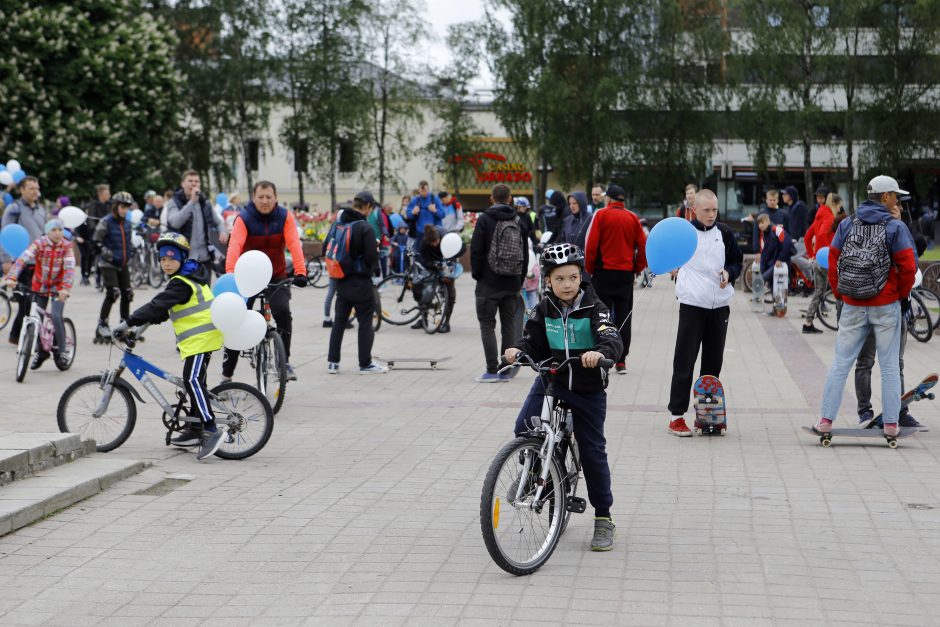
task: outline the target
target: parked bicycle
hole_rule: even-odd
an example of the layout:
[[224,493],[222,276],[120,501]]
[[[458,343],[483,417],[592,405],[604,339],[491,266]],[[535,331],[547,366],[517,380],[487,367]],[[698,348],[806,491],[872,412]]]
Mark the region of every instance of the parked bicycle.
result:
[[[121,376],[128,370],[141,384],[163,411],[162,421],[167,430],[165,441],[168,447],[173,435],[193,423],[202,424],[199,415],[190,406],[183,379],[170,374],[134,353],[135,346],[146,329],[146,325],[113,338],[112,343],[122,354],[118,366],[96,375],[82,377],[67,388],[60,399],[57,409],[57,423],[61,432],[79,434],[84,440],[95,440],[97,452],[106,452],[116,449],[128,439],[136,425],[137,409],[135,400],[144,402],[136,389]],[[259,452],[268,441],[273,429],[273,412],[267,400],[258,390],[247,384],[239,382],[225,382],[210,390],[209,398],[218,428],[226,434],[216,456],[226,459],[244,459]],[[151,374],[175,386],[176,403],[172,405],[157,387]]]
[[[33,357],[40,349],[51,355],[58,352],[58,347],[55,343],[55,332],[51,313],[39,305],[34,298],[31,303],[30,314],[24,318],[17,347],[17,363],[15,373],[16,382],[23,382],[28,371]],[[59,360],[54,360],[58,369],[64,371],[70,368],[75,358],[77,342],[74,324],[70,318],[64,318],[66,348],[61,353],[65,359]],[[15,299],[21,302],[25,295],[22,291],[16,289],[14,293]],[[49,296],[50,302],[58,296],[54,293]]]
[[443,324],[447,300],[447,288],[443,281],[443,275],[447,268],[426,268],[418,259],[414,252],[409,250],[410,267],[402,274],[390,274],[377,285],[379,307],[381,319],[393,325],[401,326],[413,323],[420,318],[425,332],[429,334],[435,334]]
[[326,266],[322,255],[318,255],[310,259],[307,263],[307,277],[310,285],[316,288],[326,288],[329,284],[329,276],[326,270]]
[[[484,542],[490,555],[499,567],[512,574],[523,575],[533,573],[549,559],[566,527],[572,512],[583,513],[587,507],[586,499],[576,496],[581,470],[580,457],[577,442],[573,434],[573,417],[569,407],[554,397],[555,377],[581,358],[571,357],[560,363],[534,362],[528,355],[520,354],[514,364],[504,367],[500,373],[515,367],[529,366],[539,374],[546,391],[539,422],[529,431],[505,444],[493,460],[486,475],[481,496],[480,521]],[[602,359],[598,367],[612,368],[614,361]]]

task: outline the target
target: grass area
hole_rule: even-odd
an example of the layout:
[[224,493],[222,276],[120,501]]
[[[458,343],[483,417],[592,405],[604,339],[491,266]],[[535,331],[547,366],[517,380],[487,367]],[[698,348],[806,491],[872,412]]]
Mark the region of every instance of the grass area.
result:
[[924,260],[935,261],[940,261],[940,245],[936,245],[931,249],[926,251],[920,259]]

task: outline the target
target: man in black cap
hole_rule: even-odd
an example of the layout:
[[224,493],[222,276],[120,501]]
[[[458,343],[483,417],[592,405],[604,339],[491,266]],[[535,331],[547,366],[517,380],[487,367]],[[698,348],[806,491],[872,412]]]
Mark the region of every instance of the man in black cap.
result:
[[[388,368],[373,361],[371,353],[374,341],[372,321],[376,306],[372,278],[379,265],[377,245],[374,231],[365,219],[377,205],[373,195],[367,191],[361,191],[355,196],[351,209],[344,210],[339,219],[333,226],[325,242],[328,247],[338,244],[342,249],[338,259],[344,276],[336,277],[336,300],[334,318],[337,322],[348,320],[353,308],[358,322],[358,374],[382,374],[388,372]],[[332,325],[328,356],[328,374],[336,374],[339,369],[342,343],[346,325],[339,323]],[[344,246],[348,240],[348,250]]]
[[821,184],[814,192],[815,200],[815,206],[810,210],[807,224],[810,225],[814,222],[816,213],[821,205],[825,205],[827,197],[830,192],[829,188],[825,184]]

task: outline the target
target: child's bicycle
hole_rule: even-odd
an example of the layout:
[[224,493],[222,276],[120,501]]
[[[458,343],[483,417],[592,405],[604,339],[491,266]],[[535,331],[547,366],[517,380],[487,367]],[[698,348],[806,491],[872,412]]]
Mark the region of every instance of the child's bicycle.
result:
[[[23,382],[29,369],[32,358],[40,348],[47,353],[54,353],[56,349],[53,323],[51,314],[41,307],[34,299],[31,303],[30,314],[24,318],[17,348],[17,361],[15,376],[17,382]],[[64,360],[60,362],[56,360],[56,366],[62,371],[69,370],[75,358],[77,342],[74,324],[69,318],[63,318],[67,347],[62,353]],[[22,302],[26,295],[21,291],[16,290],[13,294]],[[54,293],[49,296],[50,302],[58,296]]]
[[[165,441],[169,447],[171,437],[191,423],[201,424],[201,419],[190,407],[183,380],[162,370],[134,353],[133,349],[148,326],[144,325],[112,339],[112,344],[123,354],[117,368],[81,378],[67,388],[60,399],[57,410],[57,422],[61,432],[79,434],[84,439],[94,439],[97,452],[108,452],[122,445],[134,431],[137,415],[135,399],[144,402],[140,395],[122,376],[126,369],[130,372],[163,410],[162,421],[167,430]],[[240,382],[225,382],[210,390],[209,399],[219,428],[225,432],[223,443],[216,456],[226,459],[244,459],[260,451],[270,438],[273,428],[273,413],[267,399],[255,388]],[[176,404],[172,405],[155,385],[152,374],[176,386]]]
[[[531,420],[537,422],[531,430],[504,445],[491,463],[485,479],[481,498],[480,521],[484,541],[489,554],[500,568],[514,575],[532,574],[548,560],[565,530],[572,512],[583,513],[587,505],[585,499],[576,496],[581,467],[578,446],[573,434],[573,416],[564,403],[555,399],[553,392],[555,377],[581,358],[573,356],[560,363],[534,362],[528,355],[520,354],[515,364],[504,367],[501,372],[513,367],[529,366],[539,374],[546,391],[540,417],[534,415]],[[609,368],[615,366],[613,360],[601,359],[598,367]]]

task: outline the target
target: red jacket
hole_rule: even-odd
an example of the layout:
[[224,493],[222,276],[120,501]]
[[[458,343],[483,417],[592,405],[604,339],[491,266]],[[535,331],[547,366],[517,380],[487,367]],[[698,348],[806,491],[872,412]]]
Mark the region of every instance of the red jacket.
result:
[[645,252],[646,236],[636,215],[625,208],[622,202],[612,201],[604,208],[595,213],[587,235],[585,255],[587,272],[592,274],[598,269],[640,272],[647,267]]
[[806,232],[804,238],[804,242],[806,246],[806,257],[813,258],[819,249],[829,246],[834,235],[832,228],[834,217],[831,209],[822,203],[817,210],[814,221],[810,227]]
[[42,295],[47,295],[53,292],[69,291],[72,289],[75,263],[72,242],[64,238],[57,244],[52,243],[48,236],[43,236],[33,242],[15,262],[10,268],[7,277],[16,280],[27,265],[35,264],[31,287],[32,291]]

